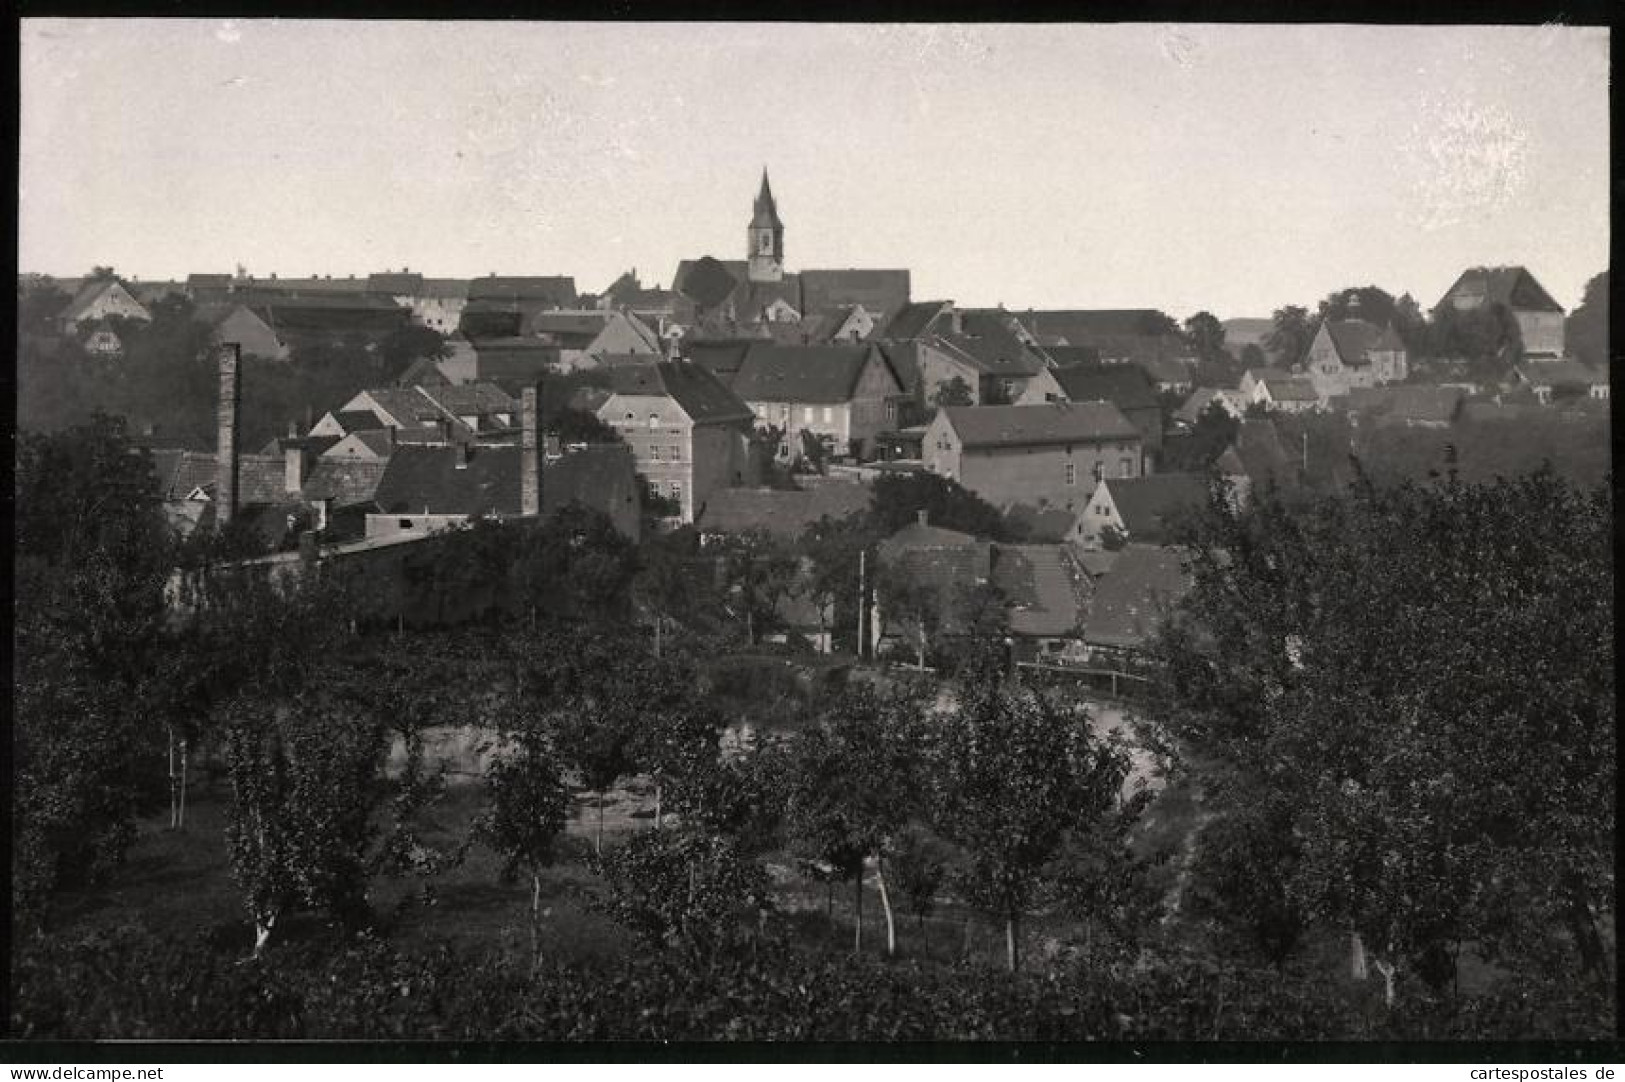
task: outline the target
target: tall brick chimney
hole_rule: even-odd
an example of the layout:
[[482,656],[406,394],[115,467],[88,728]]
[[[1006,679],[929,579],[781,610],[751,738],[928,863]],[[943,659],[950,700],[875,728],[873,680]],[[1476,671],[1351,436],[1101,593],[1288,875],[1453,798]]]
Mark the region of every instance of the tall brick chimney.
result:
[[520,452],[521,490],[521,516],[539,517],[541,509],[541,479],[539,455],[539,385],[523,387],[521,398],[521,412],[522,426]]
[[288,437],[284,442],[285,470],[285,494],[296,495],[302,492],[304,483],[305,461],[305,451],[300,441],[296,424],[290,421]]
[[238,504],[238,421],[240,398],[240,370],[241,348],[238,343],[223,343],[218,348],[220,387],[218,410],[216,528],[224,528],[235,516]]

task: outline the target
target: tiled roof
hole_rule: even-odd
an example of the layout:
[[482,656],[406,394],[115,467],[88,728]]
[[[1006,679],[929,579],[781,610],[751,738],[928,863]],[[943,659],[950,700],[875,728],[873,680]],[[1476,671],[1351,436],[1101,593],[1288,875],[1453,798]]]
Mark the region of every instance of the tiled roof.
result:
[[1091,645],[1133,649],[1145,647],[1164,615],[1189,589],[1191,581],[1176,550],[1131,542],[1120,551],[1110,570],[1098,579],[1085,621],[1085,641]]
[[1135,358],[1134,363],[1143,369],[1157,384],[1189,384],[1193,377],[1194,364],[1188,358],[1174,356],[1151,358]]
[[545,515],[574,501],[613,517],[619,509],[610,505],[616,497],[636,499],[636,467],[630,450],[625,444],[598,444],[572,451],[547,464],[542,473],[542,509]]
[[878,333],[877,337],[895,341],[910,341],[920,338],[930,330],[935,319],[951,306],[952,301],[922,301],[910,303],[902,307]]
[[330,498],[337,509],[371,503],[387,467],[387,462],[350,459],[321,458],[314,463],[305,479],[302,494],[305,499],[314,502]]
[[367,280],[367,290],[372,293],[394,296],[399,295],[416,296],[421,291],[424,280],[423,275],[419,273],[397,272],[371,273]]
[[1077,404],[1059,403],[1018,406],[947,407],[941,411],[966,448],[1067,443],[1107,440],[1139,440],[1139,430],[1111,403],[1091,403]]
[[916,521],[908,524],[880,542],[878,548],[882,558],[913,549],[928,549],[960,547],[981,544],[976,538],[969,534]]
[[332,415],[347,434],[367,430],[377,429],[383,427],[383,421],[375,414],[368,410],[336,410]]
[[671,397],[695,424],[752,420],[755,414],[710,371],[699,365],[684,361],[651,363],[640,366],[626,366],[610,369],[613,390],[619,394]]
[[913,341],[892,341],[877,339],[872,343],[882,354],[905,392],[913,394],[919,386],[920,380],[918,353],[918,344]]
[[1345,411],[1360,414],[1378,422],[1450,424],[1466,394],[1462,388],[1405,384],[1370,388],[1352,388],[1348,395],[1335,398],[1332,404],[1341,406]]
[[584,348],[602,332],[612,317],[612,313],[604,311],[563,310],[557,311],[542,310],[529,313],[522,325],[522,335],[531,336],[552,335],[564,348]]
[[1558,386],[1562,385],[1581,386],[1608,385],[1610,376],[1606,369],[1594,368],[1570,357],[1552,360],[1528,360],[1518,366],[1518,373],[1530,384],[1536,386]]
[[457,386],[445,386],[419,390],[444,410],[460,417],[470,415],[485,416],[496,413],[508,413],[517,416],[521,403],[493,383],[481,381]]
[[534,302],[553,307],[567,307],[575,303],[577,293],[573,276],[493,276],[469,280],[467,295],[470,302],[482,300]]
[[801,311],[807,311],[861,304],[868,310],[883,316],[900,310],[910,302],[910,272],[905,269],[864,269],[804,269],[798,273]]
[[984,336],[937,334],[925,339],[929,343],[966,363],[974,370],[987,375],[1027,378],[1036,375],[1046,367],[1043,362],[1012,336],[992,334]]
[[440,300],[467,299],[469,292],[469,281],[465,279],[437,278],[423,278],[418,293],[419,298]]
[[[285,458],[281,455],[262,455],[240,454],[238,458],[238,505],[282,503],[286,501],[285,484]],[[196,489],[201,489],[213,499],[218,475],[216,454],[207,452],[181,452],[171,474],[159,477],[162,495],[165,500],[184,500]],[[166,473],[169,468],[166,456]]]
[[1262,380],[1274,402],[1318,402],[1319,396],[1312,381],[1303,377],[1279,376]]
[[[1100,365],[1100,352],[1097,347],[1066,345],[1046,344],[1044,348],[1047,355],[1055,362],[1059,369],[1080,366]],[[1123,367],[1119,365],[1108,365],[1102,367]]]
[[1208,497],[1208,485],[1204,478],[1195,474],[1167,473],[1134,478],[1108,479],[1101,482],[1105,486],[1129,536],[1139,542],[1159,542],[1165,540],[1170,518],[1183,510],[1200,508]]
[[87,280],[58,318],[67,321],[76,320],[93,304],[104,295],[120,285],[115,279]]
[[826,515],[837,519],[851,513],[865,511],[870,507],[871,490],[868,485],[851,481],[831,480],[811,483],[803,490],[780,490],[760,488],[723,488],[711,492],[696,523],[701,530],[728,533],[760,528],[787,539],[798,538],[807,527]]
[[1121,410],[1156,409],[1159,404],[1154,384],[1144,370],[1137,366],[1120,364],[1116,365],[1087,365],[1055,369],[1052,374],[1062,389],[1073,402],[1098,401],[1109,401]]
[[1069,547],[1062,544],[1000,545],[993,546],[992,580],[1007,600],[1011,632],[1017,635],[1037,637],[1066,637],[1080,633],[1085,600],[1089,590],[1088,580],[1073,558]]
[[759,343],[750,348],[730,386],[734,394],[745,402],[779,402],[829,404],[850,402],[862,372],[872,353],[870,346],[782,346],[772,343]]
[[477,445],[469,448],[467,466],[458,467],[463,452],[459,447],[408,446],[397,446],[374,493],[374,501],[387,513],[419,513],[479,516],[489,514],[520,515],[520,448],[513,445]]
[[705,255],[696,261],[685,260],[680,263],[672,284],[673,290],[691,299],[703,309],[715,307],[730,297],[740,282],[747,280],[745,261],[731,261],[727,263]]
[[1369,363],[1367,352],[1378,348],[1378,343],[1383,337],[1381,329],[1366,321],[1357,319],[1339,320],[1325,324],[1334,347],[1342,363],[1348,366],[1362,366]]
[[1482,304],[1500,304],[1517,311],[1542,311],[1562,313],[1563,309],[1524,266],[1511,266],[1470,268],[1462,274],[1441,300],[1440,305],[1451,303],[1458,297],[1470,299],[1475,307]]
[[[443,414],[430,398],[418,388],[369,388],[365,393],[374,403],[401,423],[400,427],[406,427],[412,422],[430,422],[439,420]],[[384,427],[376,424],[371,427]]]
[[1011,313],[1033,334],[1057,335],[1066,338],[1069,345],[1087,345],[1097,338],[1154,336],[1158,330],[1160,311],[1153,309],[1131,309],[1127,310],[1033,310]]
[[911,579],[949,599],[960,589],[991,582],[993,544],[953,531],[913,522],[881,542],[877,553],[881,564],[902,568]]

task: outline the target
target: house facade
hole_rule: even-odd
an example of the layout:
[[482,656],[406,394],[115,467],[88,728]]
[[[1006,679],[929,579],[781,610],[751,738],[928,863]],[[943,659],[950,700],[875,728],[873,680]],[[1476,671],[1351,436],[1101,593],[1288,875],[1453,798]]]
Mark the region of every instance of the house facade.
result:
[[1372,387],[1403,381],[1408,375],[1407,356],[1404,346],[1392,328],[1380,329],[1365,320],[1348,319],[1339,321],[1323,321],[1312,341],[1304,362],[1305,374],[1314,387],[1320,404],[1324,404],[1333,397],[1348,394],[1352,389]]
[[1115,530],[1127,540],[1143,543],[1165,543],[1172,518],[1183,511],[1200,507],[1207,497],[1207,484],[1202,477],[1191,474],[1162,474],[1133,478],[1103,478],[1095,488],[1078,521],[1077,540],[1085,549],[1101,548],[1108,529]]
[[1563,357],[1565,350],[1565,315],[1563,309],[1525,267],[1521,266],[1473,267],[1464,272],[1441,299],[1440,304],[1464,312],[1499,306],[1510,312],[1517,322],[1525,357]]
[[826,440],[836,456],[862,458],[873,452],[877,435],[895,427],[897,403],[904,389],[880,350],[872,346],[781,346],[763,342],[748,347],[729,386],[752,412],[757,427],[775,426],[784,430],[786,454],[791,460],[800,457],[804,432]]
[[631,449],[638,472],[658,495],[678,501],[680,521],[692,524],[713,490],[743,482],[752,411],[708,370],[691,362],[673,361],[612,368],[614,391],[596,412],[600,419],[613,427]]
[[963,485],[993,505],[1003,507],[1015,504],[1081,510],[1102,477],[1140,477],[1143,454],[1140,431],[1113,404],[1092,403],[1009,406],[953,407],[941,408],[925,432],[923,454],[926,468]]
[[71,333],[113,317],[149,322],[151,315],[117,279],[102,279],[87,282],[83,285],[60,317],[64,330]]

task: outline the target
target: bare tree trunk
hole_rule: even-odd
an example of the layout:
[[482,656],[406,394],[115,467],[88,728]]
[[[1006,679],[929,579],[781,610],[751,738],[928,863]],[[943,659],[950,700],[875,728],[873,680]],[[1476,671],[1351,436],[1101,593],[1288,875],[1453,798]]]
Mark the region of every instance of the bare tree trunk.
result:
[[1390,1009],[1394,1007],[1395,993],[1395,982],[1396,966],[1380,959],[1373,959],[1372,964],[1384,978],[1384,987],[1385,1005]]
[[657,779],[655,787],[655,811],[654,826],[656,830],[660,830],[662,825],[662,785]]
[[658,612],[655,617],[654,651],[654,655],[657,660],[661,657],[661,640],[662,620]]
[[273,912],[268,914],[255,914],[254,918],[255,932],[255,941],[252,956],[256,958],[261,956],[270,939],[276,920],[276,914]]
[[854,955],[861,954],[863,934],[862,912],[863,908],[863,871],[861,865],[855,880],[855,914]]
[[917,669],[923,672],[925,668],[925,664],[927,643],[925,629],[923,623],[919,626],[918,635],[918,658]]
[[1013,910],[1006,914],[1005,932],[1008,972],[1015,973],[1018,967],[1017,940],[1017,918]]
[[533,972],[539,967],[541,955],[540,950],[540,910],[541,878],[538,870],[532,869],[531,927],[531,944],[532,968]]
[[189,742],[183,738],[180,742],[180,775],[178,817],[178,828],[184,830],[186,821],[186,803],[188,779],[189,757]]
[[1350,963],[1352,980],[1363,981],[1368,977],[1366,957],[1362,938],[1358,932],[1352,932],[1350,943]]
[[894,919],[883,871],[883,865],[881,857],[877,852],[876,857],[876,871],[878,888],[886,925],[887,941],[886,951],[888,958],[896,956],[896,937]]
[[168,763],[168,775],[170,786],[170,830],[178,829],[179,821],[175,737],[173,725],[166,725],[166,734],[167,755]]
[[833,919],[833,910],[834,880],[831,878],[826,880],[826,916],[831,922]]

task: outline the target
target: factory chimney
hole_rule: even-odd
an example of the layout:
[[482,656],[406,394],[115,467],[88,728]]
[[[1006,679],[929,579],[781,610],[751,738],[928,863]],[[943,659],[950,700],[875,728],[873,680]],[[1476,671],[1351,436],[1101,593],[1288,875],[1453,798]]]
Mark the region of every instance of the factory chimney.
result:
[[527,517],[538,517],[541,511],[541,468],[539,452],[539,395],[540,385],[524,386],[521,397],[521,410],[522,426],[520,452],[521,490],[521,515]]
[[240,394],[240,372],[241,346],[236,343],[223,343],[217,348],[220,384],[218,412],[216,507],[216,527],[224,529],[236,515],[238,502],[238,429]]

